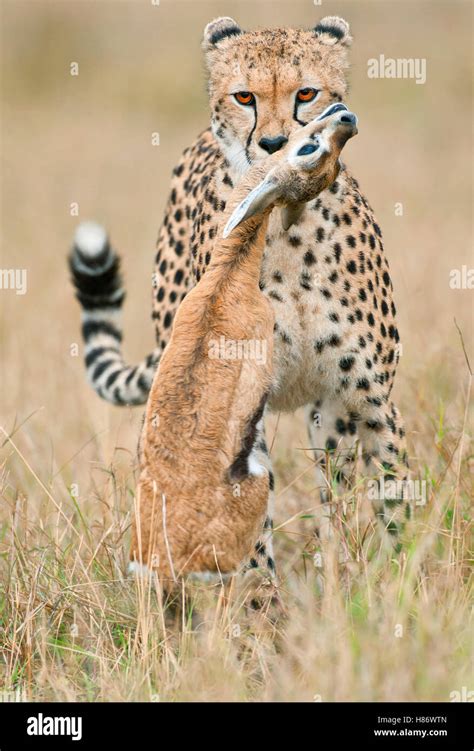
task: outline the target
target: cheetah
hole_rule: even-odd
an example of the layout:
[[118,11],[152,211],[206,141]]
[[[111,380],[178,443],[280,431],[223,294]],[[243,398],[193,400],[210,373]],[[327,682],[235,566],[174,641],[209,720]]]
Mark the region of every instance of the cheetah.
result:
[[[101,228],[78,228],[70,263],[83,317],[82,330],[88,379],[99,396],[116,405],[138,405],[146,402],[156,367],[169,339],[172,323],[180,303],[208,269],[218,227],[232,191],[253,165],[286,147],[291,136],[331,105],[338,106],[347,94],[348,53],[352,40],[348,23],[339,17],[325,17],[312,29],[281,28],[245,31],[230,17],[216,19],[206,26],[202,44],[207,71],[211,124],[183,154],[173,173],[171,190],[157,244],[152,316],[156,331],[156,348],[139,365],[128,365],[122,355],[119,313],[124,297],[118,258]],[[333,509],[325,464],[328,459],[342,457],[336,475],[341,487],[351,479],[353,455],[360,443],[367,474],[404,478],[406,461],[405,430],[391,394],[400,352],[392,283],[380,227],[368,202],[348,168],[343,164],[336,181],[316,198],[302,204],[274,210],[269,219],[260,276],[260,288],[272,304],[275,316],[273,381],[266,410],[289,412],[304,407],[316,468],[323,518],[329,518]],[[374,503],[376,515],[395,542],[410,507],[399,498]],[[264,567],[272,545],[273,500],[271,495],[261,547],[266,553],[256,563]],[[262,450],[267,451],[264,429],[254,439]],[[270,474],[271,491],[275,481]]]
[[[137,502],[131,549],[131,571],[159,573],[161,586],[169,593],[185,575],[224,576],[240,572],[241,566],[251,559],[266,516],[269,491],[269,470],[264,452],[254,443],[272,381],[273,306],[259,287],[260,271],[270,213],[276,203],[293,206],[312,198],[333,183],[339,171],[339,155],[347,140],[357,132],[357,118],[345,108],[331,108],[290,137],[288,148],[257,162],[248,170],[232,193],[217,232],[210,264],[198,284],[187,295],[175,315],[170,340],[159,363],[150,392],[140,442],[140,477],[136,496]],[[216,342],[224,338],[228,343],[260,340],[265,357],[227,357],[225,352],[216,352]],[[273,570],[275,562],[267,555],[267,565]]]

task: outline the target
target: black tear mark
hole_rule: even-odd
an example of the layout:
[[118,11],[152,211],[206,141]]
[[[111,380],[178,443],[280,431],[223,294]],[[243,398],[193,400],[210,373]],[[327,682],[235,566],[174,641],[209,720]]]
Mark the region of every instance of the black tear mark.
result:
[[302,126],[308,125],[306,124],[308,123],[303,121],[298,118],[298,102],[295,96],[295,100],[293,112],[293,119],[297,122]]
[[257,123],[257,110],[255,98],[252,103],[251,106],[254,112],[254,123],[252,128],[248,136],[245,148],[245,154],[248,164],[251,165],[251,161],[249,153],[249,149],[252,137],[255,131]]

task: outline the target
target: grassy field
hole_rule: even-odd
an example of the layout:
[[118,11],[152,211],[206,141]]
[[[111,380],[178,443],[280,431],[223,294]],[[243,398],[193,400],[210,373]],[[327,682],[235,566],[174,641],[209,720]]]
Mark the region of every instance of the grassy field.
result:
[[[285,700],[329,701],[370,700],[447,701],[453,692],[473,689],[469,552],[473,470],[471,380],[468,359],[474,367],[472,290],[450,288],[450,271],[472,266],[471,4],[464,2],[302,2],[160,2],[3,1],[1,5],[2,61],[2,269],[27,269],[27,294],[0,289],[2,351],[0,369],[1,414],[0,589],[0,696],[17,691],[27,699],[68,701]],[[229,605],[219,591],[193,590],[199,618],[170,626],[148,586],[125,577],[136,471],[136,445],[142,409],[116,409],[100,401],[85,382],[79,337],[79,311],[70,287],[65,260],[76,223],[94,217],[105,223],[123,257],[128,294],[124,317],[127,359],[136,361],[153,346],[150,308],[153,249],[174,162],[208,119],[199,44],[204,23],[219,15],[232,15],[245,27],[272,25],[309,25],[332,13],[348,19],[355,37],[349,103],[360,117],[360,133],[345,155],[377,213],[392,269],[403,347],[395,394],[406,421],[412,477],[429,482],[427,505],[417,508],[402,554],[395,559],[378,547],[360,481],[340,502],[337,524],[346,549],[346,563],[338,564],[337,540],[322,546],[322,567],[315,565],[312,530],[319,497],[302,416],[273,415],[269,427],[277,479],[276,554],[286,615],[276,623],[247,611],[243,588]],[[378,55],[427,59],[427,81],[368,79],[367,60]],[[79,62],[79,76],[70,76],[70,63]],[[160,146],[151,146],[153,132],[160,132]],[[70,215],[76,202],[80,217]]]

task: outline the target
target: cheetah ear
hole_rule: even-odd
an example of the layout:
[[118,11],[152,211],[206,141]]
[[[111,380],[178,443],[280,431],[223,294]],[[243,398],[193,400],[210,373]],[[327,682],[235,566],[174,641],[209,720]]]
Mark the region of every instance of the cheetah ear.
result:
[[263,212],[267,207],[274,203],[278,196],[277,183],[268,176],[249,193],[243,201],[235,208],[226,225],[223,232],[223,237],[227,238],[236,227],[244,221],[259,213]]
[[321,43],[328,45],[342,44],[349,47],[352,41],[349,24],[342,18],[335,16],[327,16],[320,21],[314,28],[314,32]]
[[218,43],[227,38],[242,34],[242,30],[236,22],[231,17],[220,17],[207,24],[204,31],[203,40],[202,44],[204,51],[208,51],[215,47]]

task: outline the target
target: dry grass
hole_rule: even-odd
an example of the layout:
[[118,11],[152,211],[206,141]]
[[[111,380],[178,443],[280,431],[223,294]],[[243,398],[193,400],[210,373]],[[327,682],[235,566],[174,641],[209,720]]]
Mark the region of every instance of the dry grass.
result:
[[[341,500],[338,524],[346,542],[349,562],[338,567],[333,543],[323,547],[323,568],[314,566],[312,536],[317,492],[301,416],[272,417],[270,428],[277,479],[276,557],[288,616],[275,625],[246,611],[241,590],[230,606],[219,591],[194,590],[191,597],[200,616],[173,629],[163,616],[153,590],[124,576],[135,485],[135,449],[141,410],[118,410],[100,402],[85,384],[81,358],[71,356],[71,345],[78,341],[78,313],[66,276],[65,255],[77,218],[69,216],[69,203],[79,201],[81,218],[96,216],[108,223],[118,248],[124,252],[129,300],[125,313],[126,347],[130,359],[139,358],[153,343],[144,293],[151,281],[153,243],[167,190],[168,174],[180,151],[206,123],[205,91],[197,69],[200,29],[214,16],[229,12],[248,26],[267,23],[267,3],[162,3],[158,10],[144,3],[6,2],[2,2],[3,68],[2,268],[28,268],[28,294],[0,293],[2,316],[1,424],[11,439],[2,438],[2,498],[0,506],[0,685],[9,692],[19,688],[31,699],[120,701],[155,700],[448,700],[452,691],[472,686],[472,633],[468,562],[473,464],[469,415],[470,377],[453,317],[459,322],[472,364],[472,319],[468,291],[449,289],[449,269],[472,265],[471,174],[472,135],[467,125],[469,107],[470,9],[467,3],[332,3],[321,9],[305,2],[271,3],[273,24],[308,24],[323,13],[338,13],[350,19],[356,36],[351,104],[361,118],[361,132],[346,156],[371,199],[383,228],[394,280],[404,347],[396,393],[407,424],[413,477],[432,481],[427,506],[418,508],[400,559],[390,559],[367,526],[362,485]],[[382,52],[387,56],[426,56],[429,76],[425,87],[404,81],[367,81],[365,60]],[[73,80],[68,73],[71,60],[80,60],[80,76]],[[150,146],[151,132],[160,131],[160,149]],[[404,202],[404,217],[394,216],[395,202]]]
[[[282,580],[282,597],[289,614],[274,627],[265,617],[249,613],[242,603],[246,591],[239,591],[229,606],[220,590],[193,590],[192,600],[200,615],[197,622],[184,615],[179,630],[167,624],[153,588],[149,584],[124,578],[127,534],[134,483],[134,473],[100,465],[96,491],[76,502],[61,478],[46,488],[24,456],[10,443],[8,461],[23,492],[16,492],[6,478],[1,572],[6,585],[1,602],[5,688],[21,687],[31,698],[47,700],[298,700],[447,700],[451,691],[471,684],[468,574],[468,493],[458,444],[463,435],[462,409],[457,433],[433,443],[430,475],[434,492],[422,514],[419,510],[402,556],[392,560],[375,545],[364,545],[361,538],[373,535],[365,521],[353,524],[362,503],[357,494],[345,496],[347,511],[340,510],[339,526],[353,521],[351,532],[346,535],[349,563],[337,566],[333,543],[322,546],[323,568],[315,567],[309,527],[313,508],[291,521],[281,512],[275,539]],[[302,491],[302,477],[280,496],[290,494],[314,507],[315,493]],[[296,466],[285,466],[290,477],[301,475]]]

